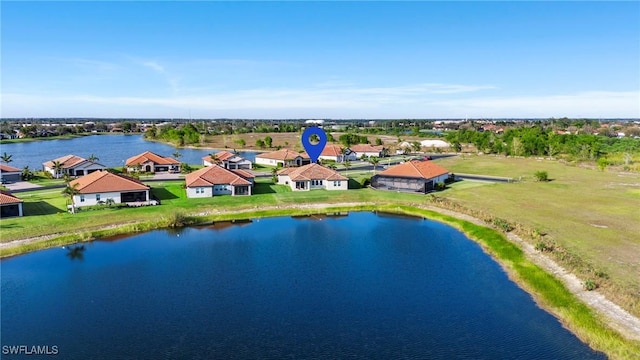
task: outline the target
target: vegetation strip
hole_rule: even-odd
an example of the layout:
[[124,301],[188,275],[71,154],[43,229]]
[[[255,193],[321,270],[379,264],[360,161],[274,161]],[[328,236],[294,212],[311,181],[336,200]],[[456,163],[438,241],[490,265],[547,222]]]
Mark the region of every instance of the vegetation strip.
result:
[[152,229],[211,223],[219,221],[241,220],[279,216],[296,216],[343,213],[350,211],[381,211],[421,217],[445,223],[462,231],[471,239],[475,241],[505,269],[512,279],[530,293],[539,304],[560,319],[563,324],[594,349],[605,352],[610,358],[623,359],[640,359],[640,341],[628,340],[612,329],[563,285],[562,282],[527,259],[521,249],[496,230],[437,212],[411,206],[363,204],[344,205],[334,204],[327,207],[313,206],[293,208],[289,207],[217,214],[184,215],[178,212],[161,220],[137,223],[112,228],[62,235],[40,241],[29,242],[13,247],[5,247],[0,250],[0,256],[5,257],[56,246],[103,237],[152,230]]

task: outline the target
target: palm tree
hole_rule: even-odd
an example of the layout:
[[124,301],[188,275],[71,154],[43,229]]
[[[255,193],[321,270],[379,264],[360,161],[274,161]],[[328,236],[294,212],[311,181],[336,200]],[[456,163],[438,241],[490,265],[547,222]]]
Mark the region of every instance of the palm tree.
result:
[[[346,171],[347,171],[351,164],[350,160],[346,159],[343,163],[343,167],[344,166]],[[347,172],[345,173],[348,174]]]
[[179,160],[180,157],[182,157],[182,154],[177,150],[172,154],[175,159],[178,160]]
[[277,168],[273,168],[271,169],[272,179],[274,183],[277,183],[277,176],[278,170]]
[[25,166],[22,171],[21,175],[21,179],[24,181],[27,181],[31,179],[32,175],[32,173],[28,166]]
[[91,154],[88,158],[87,160],[91,162],[92,163],[96,163],[94,162],[99,161],[99,158],[93,154]]
[[53,164],[53,168],[55,172],[55,177],[56,179],[59,178],[60,173],[62,169],[62,164],[58,161],[53,161],[52,164]]
[[13,160],[11,159],[13,155],[9,154],[8,155],[5,151],[1,157],[0,155],[0,160],[7,164],[11,162]]
[[78,194],[79,194],[79,190],[77,188],[78,185],[76,184],[71,185],[70,183],[67,183],[67,185],[62,192],[63,195],[71,199],[72,209],[72,213],[75,213],[75,205],[74,196]]
[[213,163],[218,165],[221,164],[221,160],[215,155],[217,154],[211,153],[209,155],[211,158]]
[[374,175],[376,170],[378,163],[379,165],[379,158],[374,156],[370,157],[369,157],[368,161],[373,165],[374,169],[373,170]]

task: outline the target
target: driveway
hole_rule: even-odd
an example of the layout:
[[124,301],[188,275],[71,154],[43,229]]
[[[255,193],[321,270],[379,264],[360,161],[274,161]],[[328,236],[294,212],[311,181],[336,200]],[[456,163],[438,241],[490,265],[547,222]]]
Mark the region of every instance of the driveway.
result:
[[20,191],[31,190],[43,187],[40,185],[33,184],[29,182],[25,181],[18,181],[16,182],[8,183],[3,185],[11,191]]

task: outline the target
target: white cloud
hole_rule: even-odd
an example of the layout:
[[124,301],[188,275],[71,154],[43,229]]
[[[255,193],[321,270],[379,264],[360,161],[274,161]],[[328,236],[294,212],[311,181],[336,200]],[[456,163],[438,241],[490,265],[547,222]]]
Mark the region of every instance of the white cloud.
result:
[[597,118],[620,117],[640,117],[640,91],[596,91],[544,96],[510,96],[480,97],[472,95],[482,91],[496,89],[488,85],[433,84],[413,84],[393,87],[370,87],[360,88],[348,86],[324,86],[300,89],[288,88],[262,88],[188,96],[154,97],[125,96],[107,97],[90,95],[44,96],[17,94],[2,94],[3,117],[85,116],[102,117],[170,117],[183,116],[190,111],[204,117],[254,117],[286,118],[307,116],[342,118],[394,118],[405,117],[428,118],[477,117],[584,117]]

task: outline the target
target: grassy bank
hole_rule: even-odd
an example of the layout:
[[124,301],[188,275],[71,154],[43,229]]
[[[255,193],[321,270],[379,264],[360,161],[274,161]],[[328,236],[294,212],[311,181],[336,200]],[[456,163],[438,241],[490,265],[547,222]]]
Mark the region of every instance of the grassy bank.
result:
[[[239,212],[227,212],[219,214],[206,214],[199,216],[187,215],[179,216],[184,224],[204,224],[222,221],[239,220],[278,216],[295,216],[334,213],[350,211],[382,211],[428,218],[448,224],[464,232],[468,237],[477,242],[501,265],[518,284],[531,293],[539,304],[554,314],[572,331],[593,348],[604,352],[613,358],[630,359],[640,353],[640,342],[627,340],[611,329],[586,306],[567,290],[561,282],[529,261],[518,247],[506,239],[504,235],[498,231],[446,215],[412,206],[396,204],[369,204],[344,206],[339,204],[322,208],[312,207],[303,208],[290,204],[295,207],[268,209],[250,209]],[[167,213],[164,217],[153,220],[111,228],[73,233],[8,249],[3,249],[2,256],[34,250],[102,237],[146,231],[157,228],[171,227],[176,219]]]

